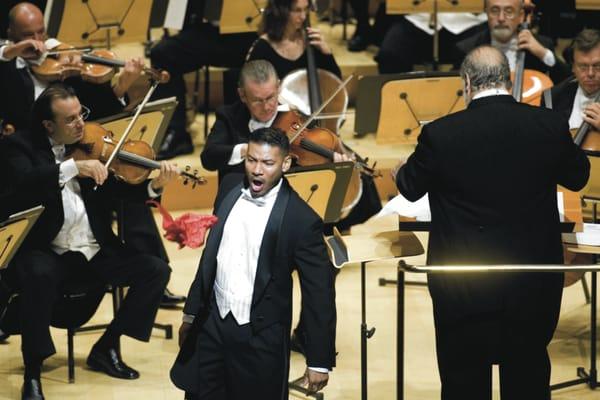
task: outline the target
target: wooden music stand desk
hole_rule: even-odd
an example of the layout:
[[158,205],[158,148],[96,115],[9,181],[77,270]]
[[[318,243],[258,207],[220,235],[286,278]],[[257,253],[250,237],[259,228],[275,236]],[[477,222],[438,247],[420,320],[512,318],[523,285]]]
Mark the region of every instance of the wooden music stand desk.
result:
[[462,79],[456,74],[433,75],[425,74],[406,74],[406,78],[387,82],[381,87],[381,103],[376,135],[376,143],[381,144],[399,143],[404,144],[416,144],[418,136],[423,125],[441,117],[465,109],[463,97]]
[[0,223],[0,270],[6,268],[24,240],[30,230],[44,210],[44,206],[39,206],[20,212],[11,216],[6,220]]
[[464,12],[479,13],[483,11],[483,0],[460,0],[455,2],[453,1],[431,0],[386,0],[386,14],[401,14],[424,13],[432,13],[435,9],[438,12]]
[[600,1],[596,0],[576,0],[576,9],[579,10],[600,10]]

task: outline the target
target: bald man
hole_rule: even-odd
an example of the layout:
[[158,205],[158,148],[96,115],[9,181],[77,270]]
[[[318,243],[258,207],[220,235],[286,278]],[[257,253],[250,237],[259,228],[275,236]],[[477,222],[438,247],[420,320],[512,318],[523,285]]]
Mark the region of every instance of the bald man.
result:
[[[566,121],[558,113],[518,103],[509,95],[510,71],[507,58],[494,47],[484,46],[470,52],[460,68],[468,109],[432,122],[424,127],[414,152],[396,174],[396,184],[403,195],[413,202],[428,192],[432,217],[427,262],[435,265],[562,264],[563,258],[556,192],[558,183],[571,190],[580,190],[589,178],[589,163],[585,154],[573,143]],[[442,386],[442,399],[491,399],[491,364],[499,364],[502,399],[549,399],[550,363],[547,352],[559,315],[563,281],[563,273],[464,274],[431,274],[428,280],[429,290],[433,301],[438,363]]]
[[[48,50],[60,44],[56,39],[47,39],[44,17],[40,9],[31,3],[19,3],[12,8],[9,13],[9,26],[7,32],[9,42],[0,48],[0,113],[0,117],[9,131],[28,127],[29,112],[34,101],[50,83],[36,77],[31,68],[41,60],[41,56]],[[111,87],[111,83],[101,84],[93,84],[76,77],[66,79],[65,83],[74,88],[82,103],[91,110],[90,119],[96,119],[120,112],[124,106],[124,96],[131,85],[141,74],[143,63],[142,59],[132,59],[127,61],[115,85]]]

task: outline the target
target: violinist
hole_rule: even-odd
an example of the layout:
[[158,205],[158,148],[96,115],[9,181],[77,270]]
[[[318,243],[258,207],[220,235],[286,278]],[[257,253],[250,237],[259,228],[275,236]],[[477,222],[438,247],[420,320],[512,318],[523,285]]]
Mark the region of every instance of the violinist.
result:
[[170,268],[166,262],[158,257],[132,250],[121,242],[112,232],[112,199],[118,197],[140,202],[157,197],[177,173],[175,165],[163,161],[158,177],[138,185],[130,185],[116,180],[98,160],[74,161],[67,153],[69,146],[78,142],[83,137],[85,112],[73,90],[62,84],[52,84],[40,94],[33,107],[31,128],[6,137],[2,142],[0,151],[3,173],[16,194],[16,201],[11,206],[14,211],[42,204],[45,210],[9,267],[20,288],[21,311],[22,352],[25,368],[22,399],[43,399],[40,375],[43,360],[55,353],[49,328],[54,306],[61,286],[65,281],[76,276],[81,279],[129,287],[123,302],[109,326],[93,347],[87,359],[87,365],[93,369],[121,379],[137,379],[140,373],[123,362],[118,345],[120,336],[125,335],[143,341],[148,341],[160,301],[170,275]]
[[[33,102],[49,84],[38,78],[32,70],[32,66],[38,64],[45,53],[61,43],[56,40],[47,38],[43,14],[35,5],[28,3],[19,3],[9,11],[9,27],[7,33],[10,43],[0,48],[0,89],[4,94],[0,99],[0,116],[6,125],[12,125],[12,130],[26,128],[28,124],[28,113]],[[90,107],[92,113],[89,118],[96,119],[120,112],[124,106],[123,99],[128,89],[141,73],[143,65],[142,59],[132,59],[127,62],[114,87],[107,83],[98,85],[84,81],[76,77],[69,78],[65,82],[74,88],[83,103]],[[76,56],[68,57],[76,61]]]
[[[31,66],[35,64],[40,55],[59,43],[54,39],[47,39],[43,14],[37,6],[29,3],[19,3],[9,11],[9,27],[7,33],[12,43],[0,48],[0,91],[6,95],[0,96],[0,116],[8,133],[27,128],[29,124],[29,112],[34,101],[49,84],[38,79],[32,71]],[[90,113],[88,117],[93,120],[121,112],[124,107],[123,97],[130,86],[140,75],[144,62],[138,59],[130,59],[126,63],[115,86],[111,88],[110,83],[96,84],[86,82],[77,77],[68,78],[65,83],[74,88],[83,105],[89,107]],[[152,215],[148,207],[142,204],[124,203],[127,220],[136,222],[125,223],[123,231],[125,240],[142,251],[154,254],[168,261],[168,257]],[[185,297],[166,290],[161,304],[166,307],[185,301]]]
[[[287,111],[288,107],[284,105],[278,106],[279,82],[275,69],[272,64],[265,60],[254,60],[246,63],[241,69],[238,90],[240,100],[230,105],[220,107],[216,113],[216,121],[212,128],[200,157],[203,165],[207,170],[219,172],[219,182],[227,175],[233,173],[244,175],[244,164],[249,134],[256,129],[271,126],[279,111]],[[334,161],[342,161],[349,159],[340,153],[334,153]]]
[[572,70],[574,77],[554,86],[551,91],[552,103],[552,109],[559,111],[569,120],[570,129],[578,129],[584,121],[588,123],[596,130],[600,130],[600,103],[594,100],[600,92],[600,31],[593,29],[585,29],[577,35],[573,43],[573,63]]
[[[269,61],[275,68],[280,79],[282,79],[293,70],[306,68],[307,64],[306,46],[307,46],[304,29],[311,8],[309,0],[270,0],[264,10],[260,29],[262,33],[253,45],[248,54],[247,61],[262,59]],[[309,27],[306,28],[310,44],[316,48],[315,57],[317,67],[331,72],[341,78],[341,71],[332,53],[331,49],[318,29]]]
[[524,0],[486,0],[484,3],[487,16],[487,28],[461,41],[456,44],[455,69],[459,68],[467,53],[480,45],[491,45],[503,52],[508,60],[512,72],[515,68],[518,50],[526,50],[525,68],[539,71],[544,73],[548,73],[554,82],[560,82],[568,75],[563,63],[558,60],[554,52],[554,45],[551,39],[544,36],[534,34],[528,29],[520,29],[520,25],[524,20],[525,15]]

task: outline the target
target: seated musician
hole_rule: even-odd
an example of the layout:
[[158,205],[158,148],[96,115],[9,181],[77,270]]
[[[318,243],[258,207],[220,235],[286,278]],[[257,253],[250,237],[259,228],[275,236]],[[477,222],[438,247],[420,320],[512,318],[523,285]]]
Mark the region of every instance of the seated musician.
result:
[[519,29],[525,15],[524,0],[486,0],[484,4],[488,19],[487,28],[461,41],[456,44],[455,68],[458,69],[466,54],[475,48],[482,45],[491,45],[503,52],[508,59],[511,71],[515,70],[517,50],[526,50],[525,68],[539,71],[544,73],[548,73],[553,81],[557,82],[561,81],[568,75],[564,64],[559,61],[554,53],[554,45],[551,39],[543,36],[533,34],[529,29]]
[[[20,95],[0,96],[0,117],[6,125],[9,132],[28,127],[29,112],[34,101],[50,83],[36,77],[31,68],[45,51],[59,43],[54,39],[47,39],[44,17],[39,8],[29,3],[19,3],[10,10],[8,36],[12,43],[0,48],[0,66],[0,92]],[[92,120],[109,116],[123,111],[124,104],[121,100],[131,85],[140,75],[144,65],[142,60],[133,58],[127,61],[115,85],[111,88],[110,83],[101,84],[89,83],[77,77],[66,79],[66,83],[74,88],[82,103],[91,109],[89,117]],[[126,241],[135,246],[141,251],[153,254],[168,262],[168,258],[152,215],[147,206],[140,204],[125,204],[124,214],[128,215],[127,220],[136,222],[124,224],[124,236]],[[168,307],[186,300],[184,296],[173,294],[166,288],[161,304]]]
[[[218,171],[220,182],[228,174],[233,173],[244,175],[244,162],[248,144],[249,133],[261,127],[270,127],[275,120],[279,110],[287,110],[286,105],[278,106],[279,82],[276,72],[272,64],[265,60],[255,60],[246,63],[241,69],[238,91],[240,100],[233,104],[220,107],[216,113],[216,121],[212,128],[200,157],[204,168],[211,171]],[[348,160],[346,156],[339,153],[334,153],[334,162]]]
[[[171,36],[166,36],[155,46],[151,49],[150,58],[153,66],[168,71],[171,76],[170,81],[158,87],[154,97],[159,98],[175,96],[178,100],[178,104],[170,124],[159,154],[159,159],[167,159],[183,154],[188,154],[194,152],[191,137],[187,130],[186,115],[186,89],[183,74],[194,71],[206,65],[233,68],[240,68],[244,61],[245,55],[256,38],[256,32],[220,34],[218,21],[205,19],[205,7],[209,6],[211,2],[204,0],[188,0],[187,5],[186,16],[183,28],[178,34]],[[231,92],[235,91],[235,78],[232,84]],[[229,94],[228,85],[224,93]],[[238,0],[228,0],[234,2]]]
[[103,164],[96,160],[75,161],[66,154],[66,147],[79,141],[84,133],[83,108],[73,90],[61,84],[53,84],[42,92],[33,106],[31,128],[11,135],[2,140],[0,159],[6,179],[17,195],[11,210],[16,211],[42,204],[45,210],[10,265],[20,291],[22,349],[25,371],[22,399],[43,399],[40,376],[43,360],[55,353],[49,328],[54,307],[62,283],[73,278],[130,287],[115,317],[101,337],[92,348],[86,363],[89,367],[120,379],[137,379],[140,373],[125,364],[121,358],[118,344],[121,334],[148,342],[160,301],[170,275],[170,268],[166,262],[155,256],[133,251],[119,241],[112,231],[112,198],[119,197],[141,202],[159,195],[164,187],[177,174],[174,164],[162,162],[159,176],[138,186],[116,181]]
[[[247,61],[262,59],[268,60],[275,68],[280,79],[282,79],[292,71],[306,68],[307,60],[304,28],[310,9],[309,0],[270,0],[264,10],[260,29],[262,33],[253,45],[248,54]],[[332,72],[336,77],[341,77],[341,71],[332,53],[331,49],[318,29],[308,26],[307,31],[310,44],[316,48],[315,55],[316,67]]]
[[584,121],[592,125],[596,130],[600,130],[600,101],[594,101],[600,92],[600,30],[586,29],[578,34],[573,43],[573,65],[572,70],[574,78],[568,79],[552,88],[551,93],[552,104],[550,108],[561,112],[569,122],[570,129],[578,129]]
[[[25,128],[28,124],[28,113],[34,100],[49,84],[45,79],[36,76],[31,67],[43,60],[43,54],[60,44],[57,39],[47,39],[44,17],[40,9],[29,3],[19,3],[10,10],[7,35],[11,43],[0,47],[0,64],[0,90],[4,93],[20,93],[20,96],[0,96],[0,116],[6,124],[10,124],[15,129]],[[110,83],[102,84],[93,84],[76,77],[66,79],[65,83],[74,88],[84,104],[90,106],[91,111],[90,119],[96,119],[120,112],[123,108],[123,104],[120,99],[124,98],[128,89],[141,73],[143,65],[142,59],[130,59],[126,64],[115,85],[111,87]]]

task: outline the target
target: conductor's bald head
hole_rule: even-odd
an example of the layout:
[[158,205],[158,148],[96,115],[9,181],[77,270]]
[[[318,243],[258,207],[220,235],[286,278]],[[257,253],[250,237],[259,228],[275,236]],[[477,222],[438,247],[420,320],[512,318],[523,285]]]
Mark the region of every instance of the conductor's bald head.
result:
[[464,82],[465,91],[465,95],[467,103],[472,99],[474,95],[484,90],[493,89],[502,89],[509,90],[512,85],[510,78],[510,69],[508,61],[506,57],[503,53],[491,46],[480,46],[471,51],[466,57],[461,66],[460,74]]

